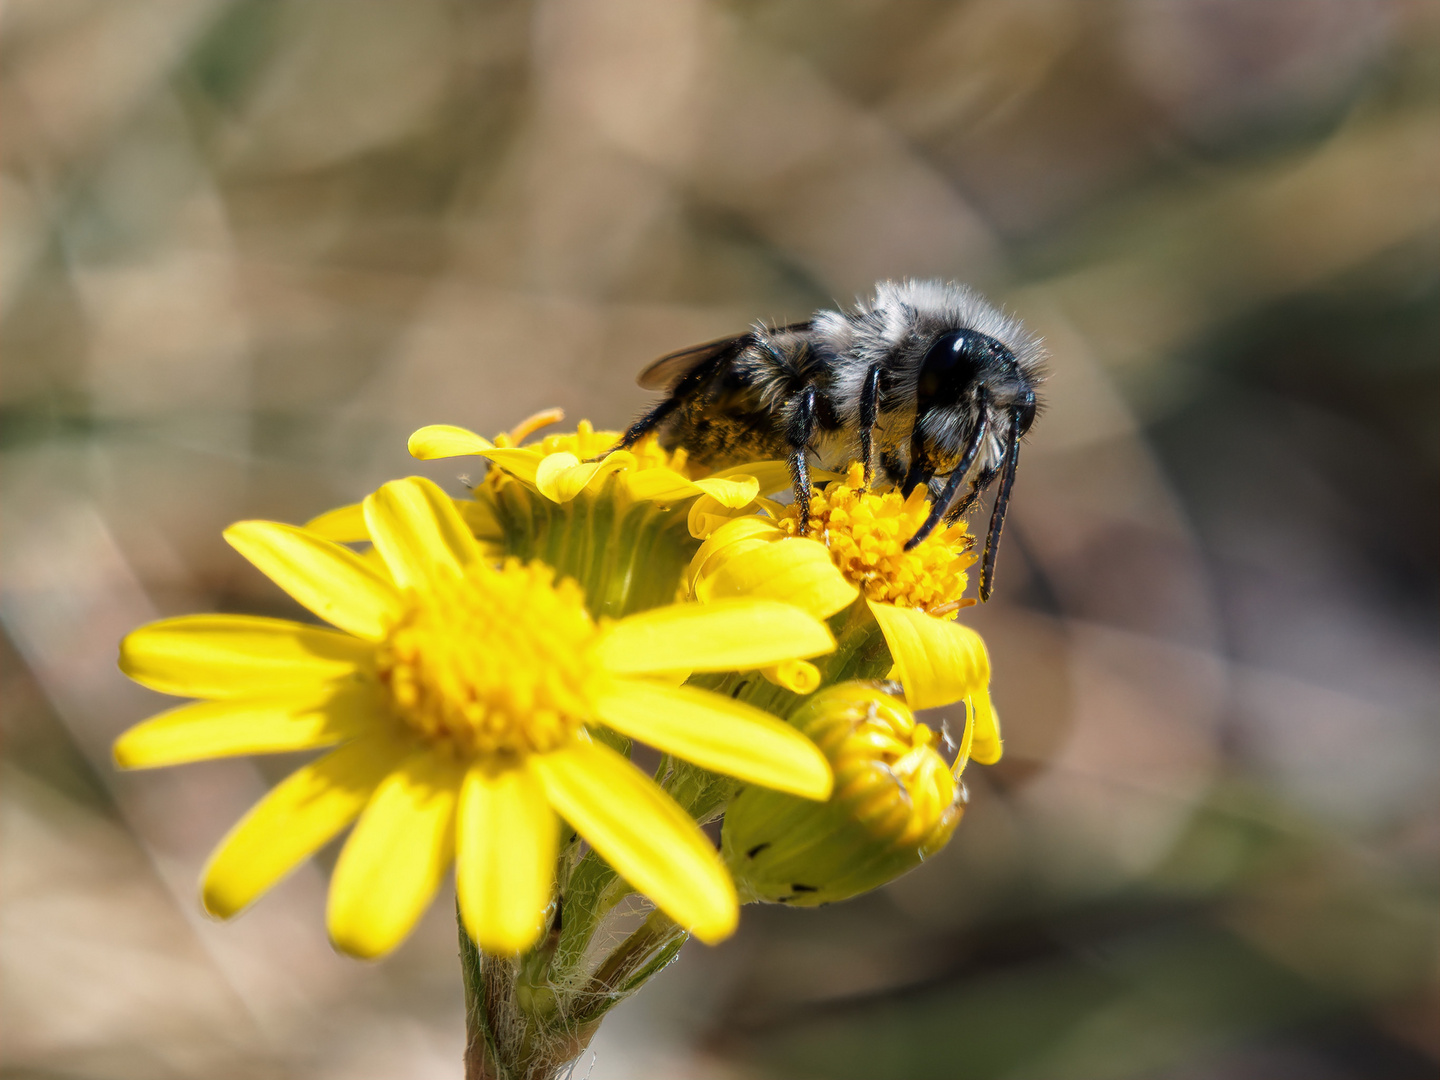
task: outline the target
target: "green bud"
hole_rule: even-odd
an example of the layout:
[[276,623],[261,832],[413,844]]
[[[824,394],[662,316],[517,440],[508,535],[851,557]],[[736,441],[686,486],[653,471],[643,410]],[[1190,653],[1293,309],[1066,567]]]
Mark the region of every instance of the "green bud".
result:
[[743,900],[813,906],[851,897],[883,885],[918,865],[945,845],[959,821],[965,804],[965,791],[935,747],[932,729],[918,722],[903,700],[888,693],[884,683],[854,681],[833,686],[814,695],[789,716],[789,722],[814,741],[832,764],[836,790],[828,802],[820,803],[757,787],[747,787],[731,802],[723,820],[722,851]]

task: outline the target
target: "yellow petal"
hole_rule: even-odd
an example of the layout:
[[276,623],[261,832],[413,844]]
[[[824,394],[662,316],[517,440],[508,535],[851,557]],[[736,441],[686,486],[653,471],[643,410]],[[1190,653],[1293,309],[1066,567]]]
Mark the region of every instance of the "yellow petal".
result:
[[732,933],[738,921],[738,904],[733,883],[713,847],[691,818],[675,802],[625,758],[603,745],[578,739],[559,751],[532,757],[532,768],[543,784],[549,802],[625,880],[656,903],[669,916],[707,943],[715,943]]
[[458,819],[458,849],[456,882],[460,911],[470,935],[487,953],[514,954],[526,951],[540,936],[553,887],[559,825],[539,781],[526,768],[511,768],[492,774],[485,765],[474,765],[466,775],[461,792]]
[[763,495],[790,489],[792,484],[788,463],[782,460],[766,460],[755,462],[749,462],[718,471],[712,475],[712,479],[727,479],[745,477],[755,480],[758,492]]
[[615,730],[708,769],[753,783],[820,801],[829,797],[832,786],[831,770],[824,755],[809,739],[773,715],[725,696],[690,687],[673,687],[639,680],[615,679],[603,685],[593,703],[598,717]]
[[973,629],[956,622],[933,617],[915,609],[868,601],[888,645],[911,709],[921,709],[951,704],[986,686],[989,680],[989,662],[983,640]]
[[217,848],[202,876],[202,901],[207,911],[223,919],[237,914],[353,821],[368,801],[375,788],[396,762],[397,742],[387,733],[379,733],[349,743],[296,771],[262,798],[233,828]]
[[784,539],[786,535],[771,519],[755,515],[748,515],[727,521],[712,532],[696,552],[687,571],[687,584],[691,584],[698,578],[718,567],[726,557],[743,549],[731,550],[735,545],[747,543],[751,546],[761,543],[769,543]]
[[553,494],[557,478],[563,474],[580,466],[580,459],[573,453],[563,451],[547,455],[538,463],[534,480],[537,490],[552,501],[564,501]]
[[721,505],[729,509],[739,509],[747,506],[754,501],[759,492],[759,483],[754,477],[741,474],[729,478],[709,477],[695,481],[695,486]]
[[483,456],[506,472],[534,487],[539,466],[547,455],[538,450],[527,448],[497,448],[486,452]]
[[497,518],[492,503],[476,498],[458,499],[454,502],[457,511],[483,547],[487,543],[501,542],[504,537],[504,529]]
[[365,515],[370,534],[400,588],[421,586],[440,573],[460,574],[464,567],[480,558],[480,551],[473,535],[455,508],[454,501],[430,480],[418,477],[388,482],[364,501]]
[[122,768],[150,768],[236,755],[298,751],[329,746],[355,736],[379,722],[384,712],[373,687],[363,685],[351,687],[317,698],[313,696],[264,701],[237,700],[196,703],[165,712],[129,729],[116,740],[113,753],[116,764]]
[[712,498],[703,495],[692,503],[687,513],[687,528],[692,538],[705,540],[717,530],[736,517],[747,512],[727,510]]
[[330,540],[342,543],[362,542],[370,539],[364,516],[363,503],[355,503],[326,512],[312,519],[303,526],[306,531]]
[[621,482],[628,497],[634,501],[673,502],[693,497],[702,492],[693,481],[673,470],[664,468],[635,469],[624,474]]
[[336,631],[283,620],[241,615],[192,615],[158,621],[131,632],[121,641],[119,667],[127,676],[161,693],[203,698],[233,698],[283,695],[288,692],[314,690],[324,683],[348,676],[368,666],[375,650],[373,644]]
[[832,651],[836,644],[824,622],[792,605],[764,599],[727,599],[708,604],[680,604],[654,609],[625,618],[607,628],[595,646],[597,662],[614,674],[643,674],[683,670],[704,672],[744,670],[766,666],[788,659],[805,658]]
[[988,765],[998,762],[1002,756],[1003,748],[998,719],[987,687],[976,691],[967,702],[972,711],[973,740],[970,755],[973,759],[981,764]]
[[614,451],[598,462],[582,462],[574,454],[563,452],[548,455],[538,466],[535,477],[535,486],[542,495],[556,503],[570,501],[596,481],[635,464],[635,456],[627,451]]
[[230,526],[222,534],[232,547],[310,611],[343,630],[371,641],[380,641],[404,610],[401,596],[391,581],[377,574],[349,549],[293,526],[264,521],[243,521]]
[[819,689],[823,679],[819,669],[815,665],[803,660],[790,660],[761,669],[761,673],[768,681],[785,688],[796,694],[804,696],[813,693]]
[[430,425],[413,432],[408,441],[408,449],[412,456],[422,460],[478,454],[493,448],[494,444],[480,435],[458,426],[446,425]]
[[428,747],[411,754],[379,785],[337,860],[328,897],[327,924],[333,944],[342,951],[360,958],[374,958],[389,952],[407,936],[432,899],[454,856],[456,804],[464,769],[459,762]]
[[791,538],[767,543],[749,542],[744,549],[734,550],[730,558],[711,560],[719,564],[714,570],[696,578],[695,596],[704,602],[730,597],[760,597],[783,601],[801,608],[820,618],[827,618],[851,605],[860,593],[836,567],[825,544],[805,538]]

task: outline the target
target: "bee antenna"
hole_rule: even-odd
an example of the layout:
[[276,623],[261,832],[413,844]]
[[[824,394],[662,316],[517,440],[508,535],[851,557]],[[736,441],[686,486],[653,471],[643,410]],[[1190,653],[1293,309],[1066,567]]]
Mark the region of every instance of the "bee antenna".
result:
[[1007,446],[1000,485],[994,503],[983,557],[979,595],[981,602],[988,602],[993,586],[994,570],[1004,520],[1016,472],[1021,434],[1021,416],[1018,409],[1011,412]]

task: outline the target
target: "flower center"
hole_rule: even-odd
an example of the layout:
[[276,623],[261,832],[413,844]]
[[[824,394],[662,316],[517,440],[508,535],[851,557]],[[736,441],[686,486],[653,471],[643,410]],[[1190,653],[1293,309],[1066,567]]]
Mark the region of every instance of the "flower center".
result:
[[588,647],[597,629],[584,607],[582,589],[572,580],[555,581],[555,571],[541,563],[510,559],[499,569],[481,564],[411,596],[411,606],[377,650],[378,671],[397,716],[422,735],[466,755],[516,755],[553,750],[570,739],[589,714],[587,687],[591,671]]
[[[960,608],[970,604],[961,600],[967,584],[966,568],[975,562],[972,539],[963,521],[949,526],[942,525],[910,552],[904,546],[926,520],[931,505],[923,486],[915,489],[907,499],[894,491],[880,493],[866,488],[862,465],[855,463],[844,480],[834,482],[812,494],[809,536],[826,544],[837,567],[871,600],[920,609],[936,616],[953,619]],[[790,506],[778,524],[790,535],[798,534],[798,510]]]

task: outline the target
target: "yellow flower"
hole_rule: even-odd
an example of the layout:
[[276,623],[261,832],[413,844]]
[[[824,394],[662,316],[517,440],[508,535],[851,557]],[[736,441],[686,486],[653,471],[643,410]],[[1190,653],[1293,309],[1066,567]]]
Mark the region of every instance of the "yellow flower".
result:
[[579,587],[540,563],[489,559],[450,498],[426,479],[389,482],[362,503],[363,519],[381,565],[301,528],[269,522],[240,522],[225,532],[232,546],[335,630],[270,618],[210,614],[163,620],[132,632],[122,644],[120,667],[131,678],[164,693],[203,699],[152,718],[120,736],[114,756],[123,767],[150,767],[239,754],[339,747],[297,771],[268,794],[223,840],[203,875],[203,903],[220,918],[236,914],[358,817],[335,867],[326,917],[333,941],[344,951],[371,958],[395,948],[420,917],[453,859],[463,923],[482,947],[497,953],[523,952],[541,933],[555,875],[559,814],[630,883],[704,941],[730,934],[738,917],[734,889],[712,845],[670,797],[604,740],[603,725],[712,770],[817,800],[829,795],[830,766],[812,743],[770,714],[706,691],[673,685],[675,671],[729,671],[829,652],[835,642],[822,622],[793,606],[757,599],[660,607],[615,622],[591,617]]
[[[467,499],[455,500],[455,507],[489,555],[538,558],[582,584],[592,614],[617,617],[679,599],[684,569],[698,545],[698,537],[757,503],[760,493],[786,487],[789,478],[783,462],[756,462],[708,475],[690,465],[683,449],[667,453],[653,437],[641,440],[632,450],[604,453],[619,440],[619,432],[597,431],[584,420],[573,433],[549,434],[533,445],[518,445],[538,429],[561,418],[560,410],[549,410],[529,418],[493,441],[462,428],[438,424],[415,431],[409,442],[412,455],[425,460],[466,455],[483,457],[493,466]],[[323,514],[305,525],[308,530],[344,544],[370,540],[361,506],[357,503]]]
[[583,419],[574,434],[551,434],[532,447],[511,445],[530,433],[537,418],[560,417],[556,409],[529,420],[494,442],[466,429],[448,425],[431,425],[415,431],[408,442],[412,456],[424,460],[470,455],[482,457],[499,467],[488,475],[483,486],[493,490],[516,480],[555,503],[569,502],[585,491],[597,492],[612,475],[616,476],[619,497],[630,502],[670,503],[706,495],[711,500],[700,507],[699,516],[713,505],[714,512],[735,511],[751,505],[763,490],[775,490],[786,483],[784,462],[763,462],[739,466],[695,479],[683,449],[668,453],[650,436],[629,450],[610,450],[620,439],[619,431],[597,431]]
[[809,906],[841,900],[883,885],[936,853],[948,842],[964,810],[965,794],[957,778],[972,753],[977,723],[969,720],[953,769],[936,750],[932,729],[917,722],[911,710],[880,684],[856,681],[839,684],[814,695],[791,714],[788,722],[814,740],[830,761],[836,777],[835,791],[827,803],[817,803],[754,787],[743,790],[727,809],[721,848],[744,898]]
[[[800,537],[795,509],[770,506],[769,516],[751,515],[733,518],[715,530],[693,556],[687,577],[692,595],[703,602],[739,597],[764,597],[794,604],[823,619],[838,614],[863,596],[866,611],[884,637],[894,667],[888,674],[900,680],[912,708],[934,707],[962,701],[995,722],[987,691],[991,667],[979,633],[955,620],[959,610],[974,603],[962,597],[967,583],[966,568],[974,562],[971,539],[963,523],[939,529],[909,552],[904,545],[928,515],[929,501],[919,487],[907,499],[895,492],[877,492],[866,488],[862,466],[855,464],[846,477],[812,493],[810,532]],[[985,764],[999,759],[998,728],[994,740],[982,739],[974,758]]]

